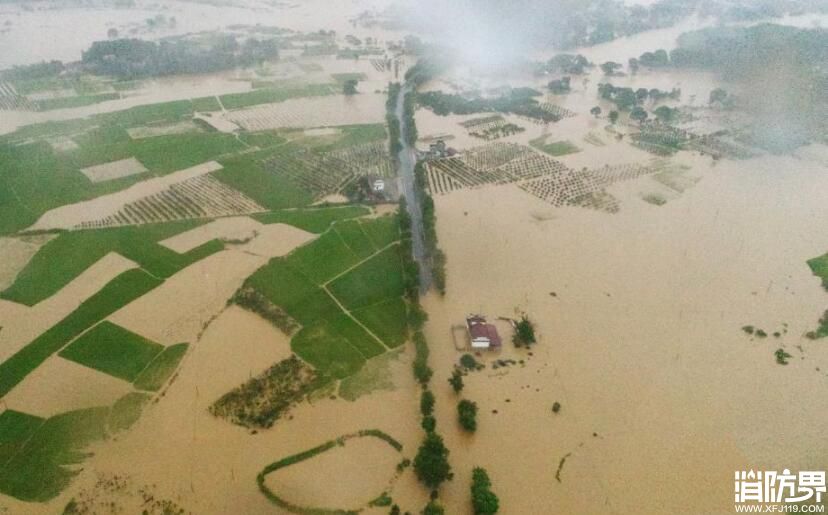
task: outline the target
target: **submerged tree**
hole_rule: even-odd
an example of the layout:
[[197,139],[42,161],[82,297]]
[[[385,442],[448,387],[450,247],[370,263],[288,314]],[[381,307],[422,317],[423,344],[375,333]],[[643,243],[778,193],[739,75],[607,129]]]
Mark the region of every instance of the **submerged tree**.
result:
[[457,407],[458,413],[458,419],[461,426],[464,430],[471,432],[475,432],[477,427],[476,418],[478,409],[475,402],[464,399],[459,402]]
[[616,123],[619,117],[619,112],[615,110],[611,110],[608,116],[611,123],[614,124]]
[[486,470],[478,466],[473,469],[471,490],[472,504],[475,515],[492,515],[498,512],[499,508],[499,500],[496,494],[491,491],[491,482]]
[[453,371],[451,376],[448,381],[452,387],[455,393],[459,393],[464,388],[463,375],[459,369],[455,368]]
[[353,95],[357,93],[357,87],[358,81],[354,79],[349,79],[344,82],[343,87],[343,93],[346,95]]
[[601,114],[602,110],[599,106],[594,106],[594,107],[590,109],[590,113],[595,117],[597,118]]
[[536,342],[536,338],[533,324],[526,315],[523,315],[519,321],[517,321],[513,341],[517,346],[526,345],[530,345]]
[[445,446],[441,437],[436,432],[428,432],[413,461],[415,472],[418,478],[423,484],[432,489],[438,488],[443,481],[450,480],[453,476],[448,459],[449,451]]

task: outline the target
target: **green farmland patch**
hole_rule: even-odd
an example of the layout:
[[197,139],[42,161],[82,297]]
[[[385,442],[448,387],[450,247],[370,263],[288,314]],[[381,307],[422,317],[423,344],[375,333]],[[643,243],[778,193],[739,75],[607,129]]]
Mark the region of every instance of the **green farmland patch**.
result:
[[109,406],[72,411],[54,416],[48,419],[36,429],[25,444],[0,470],[0,492],[24,501],[45,502],[57,496],[82,469],[75,467],[88,455],[84,450],[90,443],[101,440],[106,437],[106,425],[110,410]]
[[115,433],[129,429],[140,417],[143,408],[150,399],[150,395],[137,392],[130,392],[117,400],[110,411],[107,425],[109,433]]
[[263,151],[226,158],[219,161],[224,168],[210,175],[248,196],[264,207],[275,210],[309,205],[314,200],[310,193],[299,188],[290,181],[272,172],[265,170],[262,165],[262,160],[268,155],[268,151]]
[[119,93],[100,93],[102,94],[84,95],[46,99],[36,101],[35,104],[39,110],[44,111],[60,109],[76,108],[95,104],[107,101],[116,100],[120,98]]
[[401,298],[393,298],[352,312],[353,316],[375,334],[390,348],[397,347],[405,342],[408,334],[407,321],[407,313],[405,304]]
[[160,345],[110,322],[103,321],[74,341],[58,354],[62,357],[91,368],[131,382],[164,350],[164,346]]
[[327,230],[333,222],[364,216],[370,213],[369,209],[363,206],[350,205],[339,207],[326,207],[275,211],[267,213],[252,215],[255,219],[264,224],[283,223],[291,225],[309,232],[319,234]]
[[137,389],[149,391],[156,391],[160,390],[176,370],[181,360],[187,352],[188,344],[184,343],[168,346],[164,351],[157,355],[153,361],[146,367],[136,379],[134,384]]
[[393,246],[362,263],[352,270],[332,282],[329,286],[330,291],[349,309],[355,309],[372,305],[387,299],[397,297],[402,297],[403,290],[402,264],[399,246]]
[[181,221],[170,223],[65,232],[42,247],[19,274],[12,285],[0,294],[0,298],[28,305],[33,305],[53,295],[110,252],[115,252],[134,261],[153,275],[160,277],[168,277],[187,266],[224,248],[220,241],[211,241],[183,254],[179,254],[157,243],[176,234],[192,229],[205,222],[202,221]]
[[225,108],[230,110],[262,104],[282,102],[294,98],[311,97],[329,95],[335,93],[336,89],[329,84],[309,84],[301,87],[294,87],[267,89],[259,89],[248,92],[222,95],[220,99]]
[[358,256],[348,248],[336,232],[330,230],[314,241],[293,251],[287,258],[288,264],[300,271],[317,284],[322,284],[360,261]]
[[396,216],[390,214],[368,220],[361,220],[362,228],[374,245],[377,250],[381,249],[400,239],[399,228],[399,223]]
[[330,319],[339,314],[341,310],[326,292],[313,283],[301,273],[288,265],[284,259],[274,259],[258,270],[246,281],[246,285],[253,288],[265,296],[274,304],[281,307],[292,317],[304,325],[310,324],[320,320]]
[[337,378],[344,378],[358,371],[365,362],[365,358],[349,341],[346,337],[338,333],[329,323],[322,322],[305,327],[296,334],[291,341],[291,347],[296,354],[319,370]]
[[15,453],[19,451],[28,439],[45,420],[36,416],[13,410],[7,410],[0,414],[0,463],[6,463]]
[[342,314],[330,321],[330,329],[334,332],[344,336],[352,346],[356,349],[366,358],[370,358],[382,354],[386,349],[362,327],[346,314]]
[[342,239],[348,248],[361,259],[365,259],[374,253],[376,249],[362,228],[362,224],[357,220],[351,220],[338,223],[334,226],[334,229]]
[[821,278],[823,286],[828,291],[828,253],[824,254],[824,255],[808,260],[807,263],[813,274]]
[[559,156],[579,152],[581,149],[569,141],[561,141],[547,142],[549,136],[541,136],[530,141],[530,145],[544,152],[553,156]]
[[15,386],[49,357],[60,350],[73,339],[83,332],[130,302],[145,294],[160,284],[162,280],[153,277],[141,270],[133,269],[121,274],[84,302],[74,311],[13,355],[0,365],[0,397],[4,396]]

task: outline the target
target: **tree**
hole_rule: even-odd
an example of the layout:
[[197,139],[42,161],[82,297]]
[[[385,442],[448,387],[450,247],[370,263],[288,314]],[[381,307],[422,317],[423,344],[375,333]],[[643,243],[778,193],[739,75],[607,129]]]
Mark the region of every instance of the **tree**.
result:
[[421,426],[426,433],[434,432],[436,428],[436,419],[432,416],[424,416],[421,422]]
[[628,66],[631,73],[634,74],[638,72],[639,68],[639,60],[633,57],[628,60]]
[[609,119],[612,124],[616,123],[619,117],[619,112],[615,110],[611,110],[609,113]]
[[401,515],[401,511],[398,505],[396,504],[394,504],[391,508],[389,515]]
[[516,329],[513,337],[513,341],[517,346],[524,345],[530,345],[536,342],[536,337],[534,331],[534,327],[532,323],[526,315],[523,315],[520,320],[516,324]]
[[455,393],[459,393],[464,388],[463,376],[462,372],[456,367],[453,371],[451,376],[448,381],[452,387]]
[[601,68],[605,75],[609,76],[614,74],[616,70],[623,66],[619,63],[611,61],[607,61],[600,65]]
[[658,120],[666,123],[672,120],[678,110],[677,109],[673,109],[667,106],[660,106],[653,111],[656,116]]
[[640,88],[635,91],[635,92],[637,100],[640,102],[647,99],[649,92],[650,91],[645,88]]
[[715,88],[710,92],[709,101],[710,104],[718,103],[724,105],[727,101],[729,95],[728,95],[727,91],[721,88]]
[[601,114],[602,110],[599,106],[594,106],[594,107],[590,109],[590,113],[595,117],[597,118]]
[[491,481],[485,469],[478,467],[473,468],[471,491],[472,503],[475,515],[492,515],[498,512],[499,508],[499,499],[491,490]]
[[422,416],[428,416],[432,415],[435,402],[435,398],[432,392],[428,390],[424,390],[421,395],[420,408]]
[[423,484],[432,489],[438,488],[442,482],[449,480],[453,477],[448,459],[449,451],[445,446],[441,437],[435,432],[429,432],[426,435],[414,459],[414,469],[418,478]]
[[357,87],[358,81],[354,79],[348,79],[343,84],[343,93],[346,95],[353,95],[357,93]]
[[647,112],[639,106],[635,106],[637,107],[633,108],[630,114],[630,118],[639,122],[640,123],[646,120],[648,116]]
[[476,421],[476,416],[478,409],[476,403],[465,399],[459,402],[457,407],[459,423],[463,429],[470,432],[474,432],[477,426]]
[[442,505],[435,500],[431,500],[426,506],[422,512],[423,515],[444,515],[445,511]]

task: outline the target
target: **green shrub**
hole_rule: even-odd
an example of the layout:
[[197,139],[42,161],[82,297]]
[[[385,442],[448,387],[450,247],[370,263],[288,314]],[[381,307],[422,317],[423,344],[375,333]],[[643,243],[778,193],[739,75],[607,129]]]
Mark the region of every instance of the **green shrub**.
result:
[[432,416],[435,402],[435,398],[433,394],[430,390],[425,390],[421,393],[420,408],[421,414],[424,416]]
[[457,407],[459,423],[463,429],[469,432],[475,432],[477,427],[476,417],[478,409],[476,403],[465,399],[459,402]]

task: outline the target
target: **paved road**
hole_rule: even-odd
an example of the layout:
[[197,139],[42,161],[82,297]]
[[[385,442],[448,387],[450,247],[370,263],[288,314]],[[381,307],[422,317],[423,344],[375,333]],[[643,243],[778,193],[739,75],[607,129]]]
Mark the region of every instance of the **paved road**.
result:
[[412,243],[414,258],[419,265],[420,290],[423,294],[427,292],[432,282],[432,275],[431,266],[426,254],[422,216],[420,200],[414,182],[414,169],[416,162],[416,150],[406,143],[406,136],[408,129],[404,116],[403,109],[405,95],[410,93],[409,86],[404,85],[398,96],[396,108],[396,115],[400,122],[402,149],[399,154],[399,175],[402,192],[406,199],[408,209],[412,222]]

